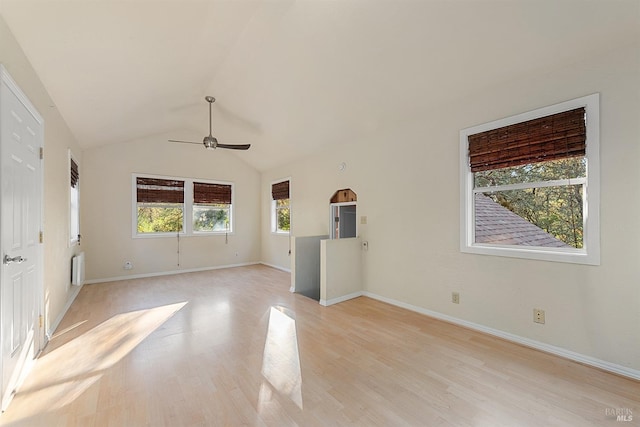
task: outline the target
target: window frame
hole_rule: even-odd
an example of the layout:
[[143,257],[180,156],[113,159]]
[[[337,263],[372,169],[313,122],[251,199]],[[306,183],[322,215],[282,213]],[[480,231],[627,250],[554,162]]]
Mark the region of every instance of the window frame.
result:
[[[234,222],[235,183],[228,181],[170,176],[159,175],[140,173],[132,173],[132,200],[132,238],[143,238],[173,237],[178,235],[182,237],[217,236],[233,235],[235,233]],[[137,178],[146,178],[184,181],[183,218],[182,232],[164,232],[138,233],[137,228]],[[231,203],[229,206],[229,229],[221,231],[195,231],[193,225],[193,217],[194,195],[193,186],[194,182],[209,184],[214,184],[227,185],[231,186]]]
[[[291,177],[286,177],[288,178],[279,179],[271,182],[269,186],[269,196],[271,201],[270,210],[271,229],[271,233],[275,235],[280,235],[287,236],[291,234],[291,200],[292,188]],[[278,230],[277,211],[278,210],[277,203],[275,199],[273,199],[272,192],[273,185],[287,181],[289,182],[289,202],[288,206],[289,210],[289,214],[290,228],[288,231],[282,231]]]
[[[233,204],[234,188],[232,183],[226,182],[209,180],[193,179],[190,185],[191,194],[189,199],[191,203],[190,208],[190,218],[189,225],[191,228],[192,235],[200,236],[201,235],[224,234],[231,234],[233,230]],[[194,203],[194,182],[195,183],[210,184],[227,185],[231,187],[231,202],[226,209],[228,210],[229,226],[227,229],[214,231],[200,230],[195,230],[193,216],[195,206],[206,206],[209,204],[203,203]],[[221,203],[219,204],[223,205],[225,204]]]
[[[581,264],[600,265],[600,235],[599,216],[600,194],[599,161],[599,94],[597,93],[482,124],[461,130],[459,143],[460,155],[460,252],[467,253]],[[475,243],[475,223],[474,200],[474,175],[469,165],[468,144],[468,137],[475,134],[559,113],[584,106],[586,117],[586,149],[587,169],[586,178],[555,181],[555,184],[579,184],[584,181],[583,188],[584,193],[583,248],[553,248],[481,243]],[[533,183],[508,185],[510,190],[514,187],[531,188]],[[495,191],[499,190],[500,186],[490,188]]]
[[[80,184],[79,172],[78,175],[77,187],[70,187],[69,196],[69,247],[75,246],[80,244]],[[68,183],[71,184],[71,166],[73,161],[78,167],[78,172],[80,168],[80,165],[70,148],[68,150]],[[76,212],[75,223],[76,232],[74,236],[74,205],[73,188],[76,188],[76,198],[75,199],[76,204],[75,208]]]
[[[282,235],[290,235],[290,230],[282,230],[278,229],[278,210],[285,208],[286,207],[277,207],[277,200],[272,199],[271,204],[271,225],[272,225],[271,229],[272,233]],[[291,220],[291,199],[283,199],[288,201],[288,205],[287,203],[286,209],[289,209],[289,217]]]

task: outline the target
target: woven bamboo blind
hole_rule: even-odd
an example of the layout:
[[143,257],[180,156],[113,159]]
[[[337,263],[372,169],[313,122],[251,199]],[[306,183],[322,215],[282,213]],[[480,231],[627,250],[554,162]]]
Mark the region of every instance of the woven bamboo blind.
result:
[[79,169],[77,163],[72,159],[71,158],[70,175],[70,186],[76,188],[74,187],[78,186],[79,180]]
[[572,110],[491,130],[468,136],[469,156],[471,171],[476,172],[502,168],[585,155],[586,141],[585,107]]
[[277,183],[272,185],[272,196],[273,200],[281,200],[290,198],[289,187],[289,180]]
[[194,182],[194,203],[198,204],[201,203],[226,204],[231,204],[232,198],[232,185]]
[[184,181],[163,179],[138,177],[136,180],[137,196],[137,203],[184,203]]

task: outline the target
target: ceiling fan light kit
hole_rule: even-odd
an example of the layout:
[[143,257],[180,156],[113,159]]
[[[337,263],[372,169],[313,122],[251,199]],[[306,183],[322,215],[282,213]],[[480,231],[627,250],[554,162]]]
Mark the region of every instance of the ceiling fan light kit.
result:
[[[212,103],[215,102],[215,98],[212,96],[205,96],[205,100],[209,103],[209,135],[205,136],[202,143],[206,149],[214,149],[219,148],[241,150],[247,150],[250,148],[250,144],[220,144],[216,138],[212,135]],[[169,140],[169,142],[179,143],[200,144],[199,142],[186,141],[178,140]]]

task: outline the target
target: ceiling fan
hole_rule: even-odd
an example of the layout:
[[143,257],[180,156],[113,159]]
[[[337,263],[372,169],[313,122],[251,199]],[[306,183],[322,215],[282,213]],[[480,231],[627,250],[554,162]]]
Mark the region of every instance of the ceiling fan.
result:
[[[250,144],[224,144],[218,143],[218,141],[212,134],[212,116],[211,107],[213,102],[215,102],[215,98],[211,96],[206,96],[205,99],[209,104],[209,135],[205,136],[202,142],[206,149],[213,149],[220,148],[240,150],[247,150],[250,148]],[[202,144],[199,142],[186,141],[178,140],[169,140],[169,142],[181,143],[198,144]]]

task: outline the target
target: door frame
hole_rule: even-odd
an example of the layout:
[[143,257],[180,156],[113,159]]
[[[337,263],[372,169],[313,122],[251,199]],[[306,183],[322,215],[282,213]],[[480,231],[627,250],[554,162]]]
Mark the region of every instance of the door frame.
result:
[[[356,206],[357,210],[357,201],[350,201],[348,202],[330,203],[330,239],[336,239],[335,226],[335,216],[334,209],[338,209],[343,206]],[[356,237],[360,236],[359,235],[359,228],[357,218],[357,211],[356,213],[355,223],[356,233]],[[343,238],[338,236],[337,238]]]
[[[38,111],[8,72],[4,65],[0,63],[0,97],[5,90],[4,85],[14,94],[36,121],[40,128],[37,142],[40,148],[40,164],[38,184],[39,188],[40,217],[39,222],[40,236],[36,251],[37,255],[36,270],[35,303],[34,335],[33,354],[28,355],[25,365],[21,372],[17,382],[19,384],[23,380],[33,361],[46,344],[46,336],[44,316],[45,310],[44,285],[44,249],[42,234],[44,230],[44,162],[42,153],[44,149],[44,120]],[[0,390],[3,409],[8,403],[11,397],[3,395],[4,390]],[[2,275],[0,275],[0,287],[5,286],[2,282]],[[0,363],[2,363],[2,354],[0,354]]]

